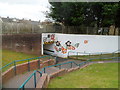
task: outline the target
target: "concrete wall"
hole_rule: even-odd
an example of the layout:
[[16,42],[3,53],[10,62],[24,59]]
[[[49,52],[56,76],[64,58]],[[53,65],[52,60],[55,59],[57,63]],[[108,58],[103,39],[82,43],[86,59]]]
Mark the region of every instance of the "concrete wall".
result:
[[50,80],[48,75],[46,74],[42,74],[42,78],[41,76],[37,84],[36,88],[39,89],[46,88],[48,86],[49,82],[49,80]]
[[[118,36],[114,36],[98,35],[88,35],[72,34],[63,34],[55,33],[55,39],[53,44],[47,44],[46,47],[43,48],[46,49],[52,50],[55,52],[53,53],[60,57],[67,57],[69,51],[76,52],[83,52],[90,53],[105,52],[111,53],[119,49],[120,49],[118,46],[118,37],[120,40],[120,37]],[[49,33],[43,33],[42,35],[42,39],[45,37],[47,37],[48,34],[51,35],[52,33],[51,34]],[[44,43],[44,42],[43,39],[42,41],[42,47]],[[47,53],[50,53],[48,52],[44,51]],[[42,52],[43,54],[43,51]]]

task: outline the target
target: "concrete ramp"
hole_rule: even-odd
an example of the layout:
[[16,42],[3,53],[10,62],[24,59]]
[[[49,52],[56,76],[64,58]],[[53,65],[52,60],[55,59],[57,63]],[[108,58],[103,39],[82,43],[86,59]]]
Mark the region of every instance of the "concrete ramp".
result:
[[[26,73],[18,75],[17,75],[12,78],[5,83],[3,84],[3,88],[19,88],[23,83],[33,72],[34,71],[31,71]],[[34,88],[34,78],[33,76],[25,86],[25,88]],[[50,74],[55,72],[60,69],[56,67],[50,67],[52,68],[47,68],[46,71],[47,74]],[[37,83],[40,78],[40,74],[38,73],[36,73],[36,77]]]

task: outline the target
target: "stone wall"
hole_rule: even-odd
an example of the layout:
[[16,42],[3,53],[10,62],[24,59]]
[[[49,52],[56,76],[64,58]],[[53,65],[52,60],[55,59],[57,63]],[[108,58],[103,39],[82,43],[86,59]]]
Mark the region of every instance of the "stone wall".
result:
[[8,49],[18,52],[23,52],[29,54],[41,55],[41,34],[18,34],[14,35],[2,35],[2,48],[4,49]]

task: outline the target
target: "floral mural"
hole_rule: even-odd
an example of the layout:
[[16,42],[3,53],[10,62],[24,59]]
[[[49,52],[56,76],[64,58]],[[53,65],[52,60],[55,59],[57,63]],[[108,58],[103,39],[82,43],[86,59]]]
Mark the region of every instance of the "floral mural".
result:
[[55,34],[49,34],[45,37],[43,37],[43,40],[44,44],[50,44],[54,43],[55,38]]
[[[60,43],[62,42],[58,40],[55,36],[55,34],[50,34],[46,35],[44,38],[43,36],[43,40],[44,44],[53,44],[54,42],[54,47],[55,51],[65,54],[69,51],[67,50],[75,50],[79,47],[80,43],[73,43],[72,41],[68,40],[63,43]],[[83,42],[84,44],[88,44],[88,40],[84,40]]]
[[75,50],[75,47],[71,45],[71,43],[72,42],[68,41],[65,43],[68,50]]
[[79,43],[77,43],[73,45],[72,46],[72,42],[70,41],[65,42],[65,46],[62,46],[60,42],[61,41],[56,41],[54,48],[57,52],[60,52],[64,54],[67,53],[68,50],[74,50],[79,47]]

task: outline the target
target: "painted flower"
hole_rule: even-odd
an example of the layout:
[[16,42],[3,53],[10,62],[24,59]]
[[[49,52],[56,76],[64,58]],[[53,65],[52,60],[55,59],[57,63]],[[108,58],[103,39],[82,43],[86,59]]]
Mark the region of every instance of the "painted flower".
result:
[[63,46],[61,49],[62,49],[62,53],[64,54],[67,53],[67,48],[66,50]]
[[68,50],[75,50],[75,47],[74,46],[70,46],[69,48],[68,46]]
[[72,42],[68,41],[64,44],[66,44],[66,46],[70,47],[71,45],[71,43]]
[[55,45],[54,49],[58,52],[59,52],[59,50]]
[[61,48],[59,48],[59,51],[61,51]]
[[87,44],[88,42],[88,40],[84,40],[84,44]]
[[56,46],[61,46],[60,42],[58,41],[56,41]]
[[49,33],[47,37],[50,38],[50,34]]
[[55,40],[55,35],[53,33],[51,36],[51,40]]

